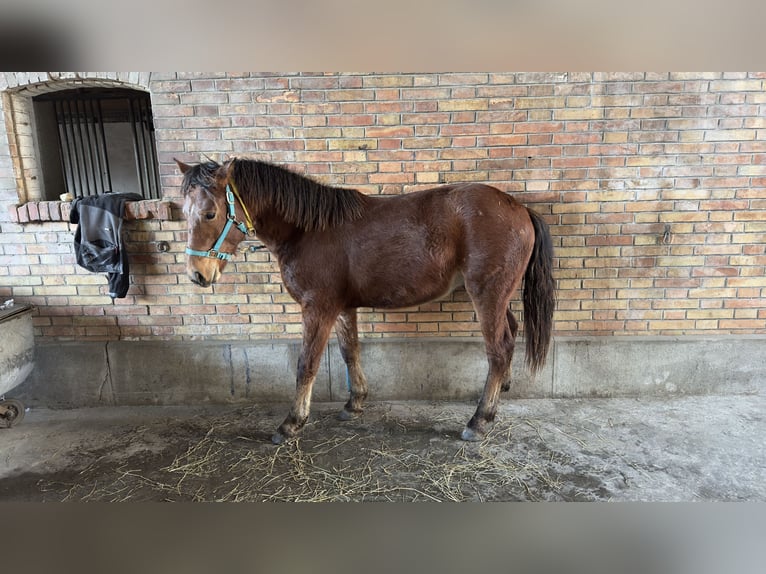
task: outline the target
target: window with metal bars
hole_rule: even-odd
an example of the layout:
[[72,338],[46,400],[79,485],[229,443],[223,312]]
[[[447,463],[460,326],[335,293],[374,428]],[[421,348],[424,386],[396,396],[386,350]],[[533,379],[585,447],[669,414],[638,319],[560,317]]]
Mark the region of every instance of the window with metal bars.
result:
[[144,92],[124,89],[81,88],[50,93],[33,98],[35,124],[44,192],[47,199],[58,199],[61,194],[68,192],[73,198],[115,192],[135,192],[148,199],[161,198],[154,129],[149,95]]

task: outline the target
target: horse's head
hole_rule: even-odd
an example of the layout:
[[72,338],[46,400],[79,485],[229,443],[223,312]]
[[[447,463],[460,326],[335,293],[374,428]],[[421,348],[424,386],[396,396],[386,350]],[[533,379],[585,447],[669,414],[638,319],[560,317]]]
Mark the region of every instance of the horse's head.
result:
[[226,166],[210,161],[192,166],[175,160],[184,176],[182,190],[185,197],[184,211],[187,221],[188,238],[187,243],[187,274],[191,281],[203,287],[207,287],[218,280],[227,262],[236,251],[237,246],[247,232],[235,217],[235,211],[242,208],[235,203],[228,187],[228,175]]

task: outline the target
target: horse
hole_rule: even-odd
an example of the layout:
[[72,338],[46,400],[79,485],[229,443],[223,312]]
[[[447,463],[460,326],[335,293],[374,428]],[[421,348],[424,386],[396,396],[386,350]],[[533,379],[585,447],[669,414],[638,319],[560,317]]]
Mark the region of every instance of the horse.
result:
[[296,392],[290,411],[271,439],[276,445],[296,436],[309,417],[312,384],[334,325],[349,381],[350,395],[337,418],[350,421],[362,412],[369,387],[361,365],[356,308],[367,307],[391,309],[411,307],[442,298],[463,285],[473,303],[483,336],[489,368],[477,409],[460,434],[464,441],[481,441],[495,419],[500,391],[510,390],[510,368],[519,325],[510,309],[510,300],[522,281],[527,366],[533,374],[543,368],[549,348],[555,302],[555,283],[552,273],[553,246],[549,229],[541,216],[499,189],[475,182],[448,185],[392,196],[366,195],[354,189],[330,186],[271,163],[234,157],[221,164],[212,160],[192,165],[175,160],[183,176],[184,213],[187,220],[187,274],[191,281],[204,288],[216,283],[242,240],[254,236],[276,257],[284,286],[300,307],[302,315],[302,344],[297,367]]

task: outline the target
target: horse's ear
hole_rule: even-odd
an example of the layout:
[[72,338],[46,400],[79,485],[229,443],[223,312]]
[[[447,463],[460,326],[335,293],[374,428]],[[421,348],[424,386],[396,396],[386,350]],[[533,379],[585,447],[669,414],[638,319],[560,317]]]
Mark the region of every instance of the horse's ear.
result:
[[223,163],[224,170],[227,178],[230,178],[231,176],[232,171],[234,167],[235,159],[237,158],[230,158]]
[[182,174],[185,174],[190,168],[191,170],[191,166],[185,163],[178,160],[178,159],[174,158],[174,160],[177,164]]

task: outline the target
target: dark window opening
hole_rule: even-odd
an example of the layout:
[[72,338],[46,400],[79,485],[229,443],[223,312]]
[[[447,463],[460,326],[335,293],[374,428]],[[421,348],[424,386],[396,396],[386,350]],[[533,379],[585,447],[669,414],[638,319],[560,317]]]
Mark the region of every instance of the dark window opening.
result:
[[160,187],[155,138],[149,95],[144,92],[125,89],[81,88],[46,94],[33,98],[35,124],[45,198],[52,200],[67,192],[76,197],[116,192],[132,192],[141,194],[146,199],[160,199]]

